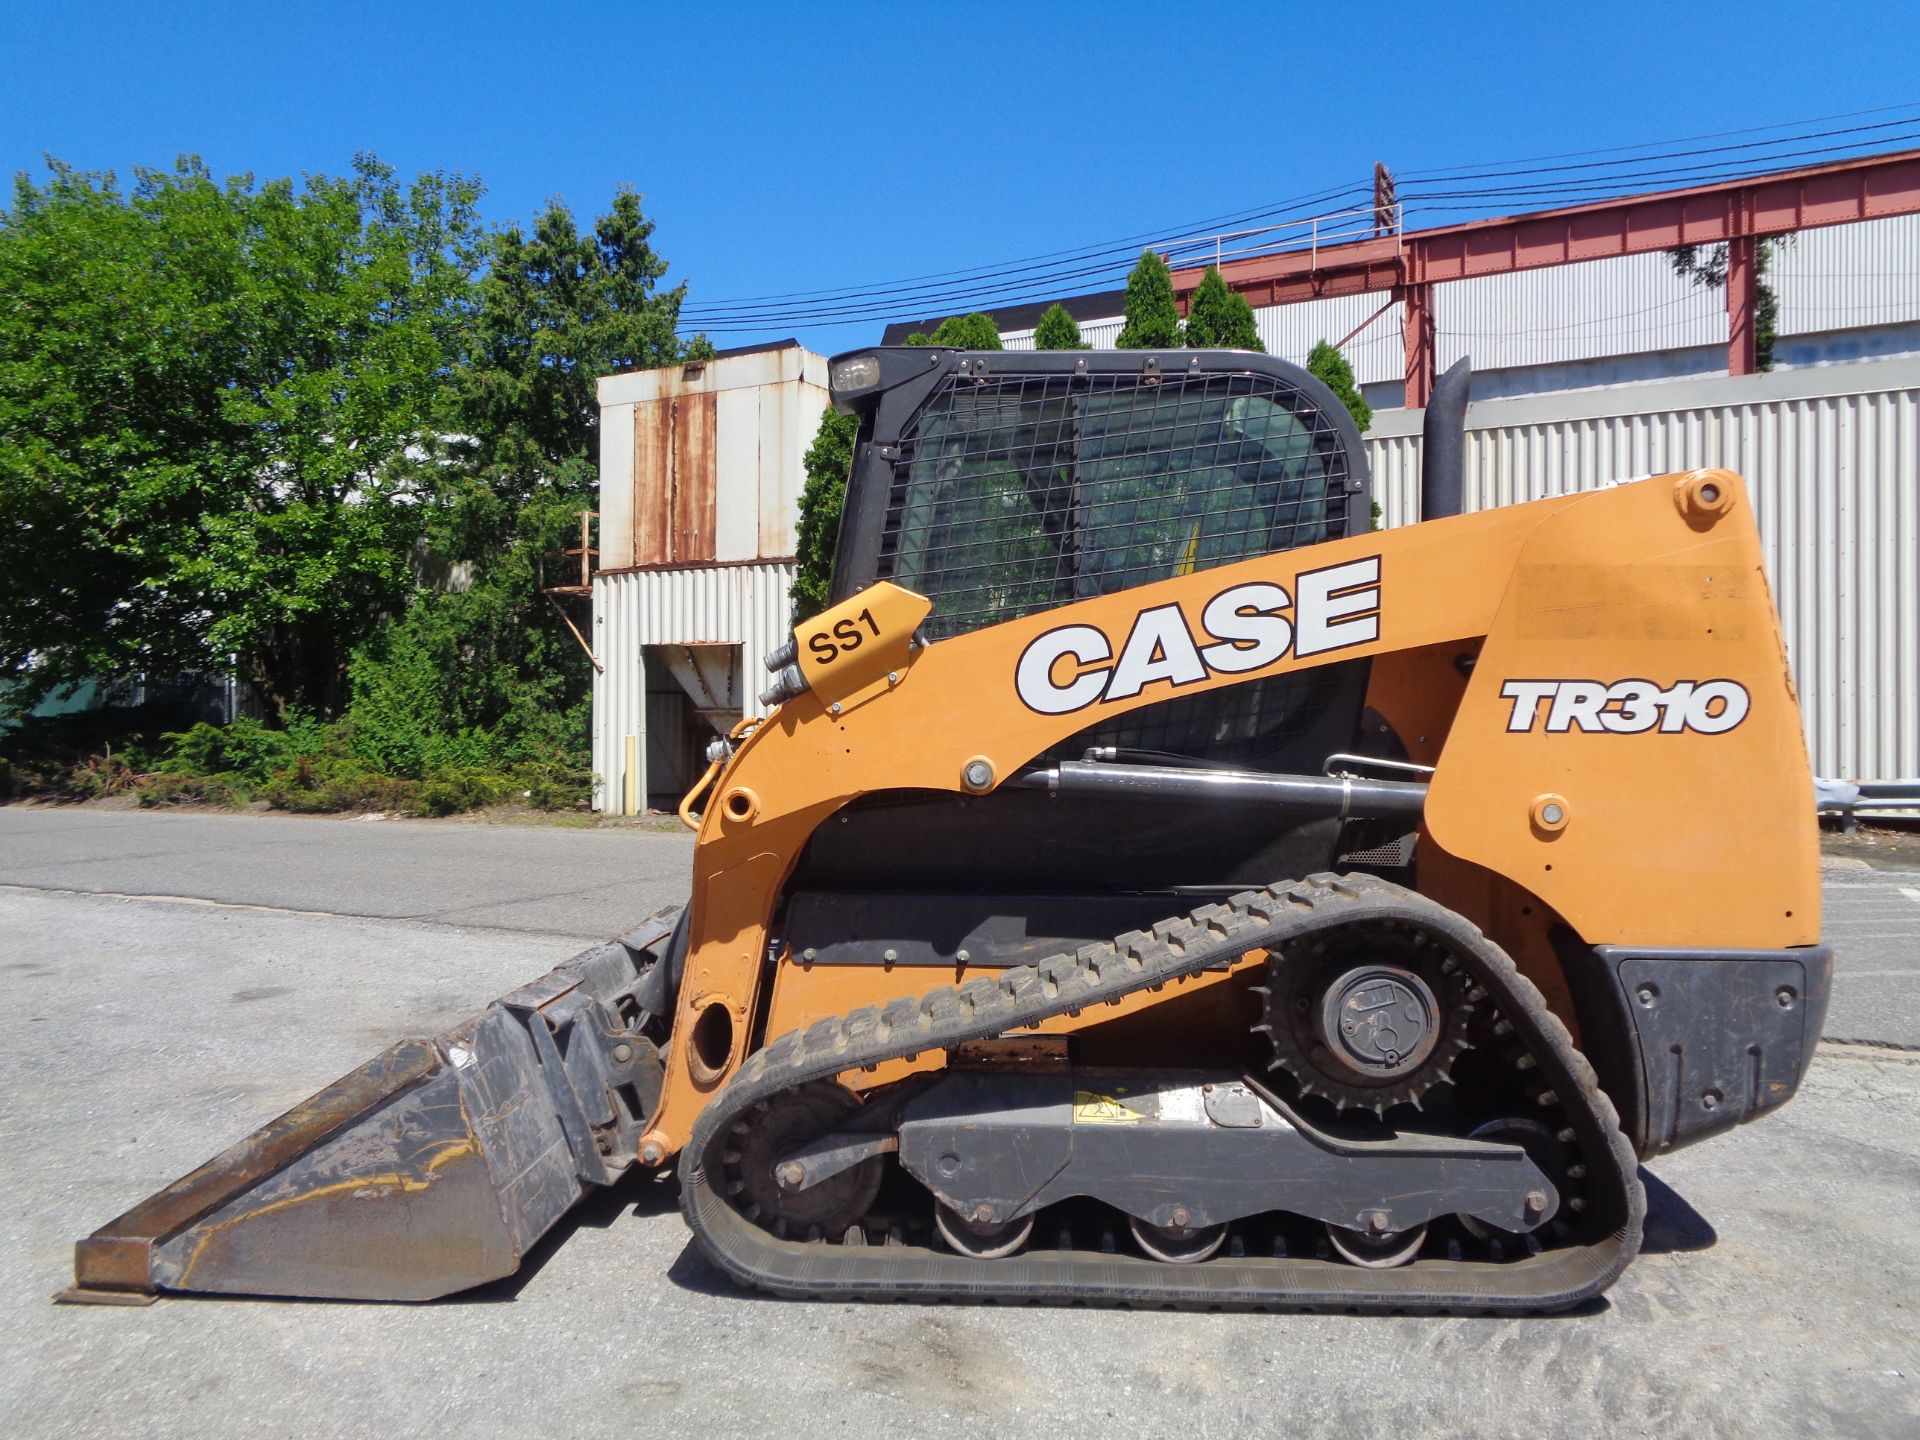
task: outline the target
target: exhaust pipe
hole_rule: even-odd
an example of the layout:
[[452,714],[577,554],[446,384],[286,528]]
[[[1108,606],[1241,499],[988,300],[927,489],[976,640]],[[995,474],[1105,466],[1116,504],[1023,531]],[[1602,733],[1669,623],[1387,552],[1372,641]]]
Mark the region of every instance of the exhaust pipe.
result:
[[1463,513],[1465,497],[1465,416],[1471,388],[1472,370],[1470,358],[1464,357],[1446,370],[1437,380],[1424,417],[1422,443],[1421,494],[1420,519],[1424,521]]

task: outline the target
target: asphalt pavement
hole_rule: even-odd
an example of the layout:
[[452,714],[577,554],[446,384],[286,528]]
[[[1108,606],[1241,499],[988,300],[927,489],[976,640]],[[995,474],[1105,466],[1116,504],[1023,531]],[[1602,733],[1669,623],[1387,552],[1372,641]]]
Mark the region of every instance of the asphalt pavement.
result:
[[9,1339],[0,1374],[0,1427],[9,1435],[649,1435],[1095,1435],[1744,1436],[1764,1434],[1920,1435],[1920,1228],[1912,1218],[1920,1156],[1920,874],[1849,868],[1827,871],[1827,928],[1840,953],[1830,1035],[1799,1098],[1758,1125],[1659,1161],[1651,1172],[1648,1249],[1603,1302],[1568,1318],[1510,1321],[792,1304],[737,1293],[693,1249],[666,1186],[633,1182],[576,1213],[512,1283],[430,1307],[168,1300],[144,1309],[54,1307],[48,1299],[68,1278],[72,1241],[402,1035],[441,1028],[684,892],[692,847],[683,835],[641,831],[0,808],[0,1227],[0,1321]]

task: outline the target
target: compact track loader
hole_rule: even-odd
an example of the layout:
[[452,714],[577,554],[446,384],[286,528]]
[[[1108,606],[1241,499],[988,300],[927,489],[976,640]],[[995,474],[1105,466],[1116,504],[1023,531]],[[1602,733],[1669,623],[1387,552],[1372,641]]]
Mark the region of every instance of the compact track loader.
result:
[[833,604],[770,658],[769,714],[713,748],[687,904],[577,958],[446,1035],[399,1045],[78,1244],[78,1298],[132,1298],[163,1290],[421,1300],[504,1276],[583,1194],[636,1168],[676,1167],[683,1216],[712,1262],[743,1284],[786,1295],[1494,1313],[1564,1309],[1606,1289],[1638,1249],[1645,1203],[1636,1161],[1724,1131],[1788,1100],[1808,1065],[1828,998],[1809,769],[1748,495],[1738,476],[1709,469],[1459,515],[1463,375],[1429,408],[1423,522],[1375,532],[1361,438],[1333,394],[1295,366],[1244,352],[995,354],[880,348],[833,361],[834,403],[862,420],[837,548]]

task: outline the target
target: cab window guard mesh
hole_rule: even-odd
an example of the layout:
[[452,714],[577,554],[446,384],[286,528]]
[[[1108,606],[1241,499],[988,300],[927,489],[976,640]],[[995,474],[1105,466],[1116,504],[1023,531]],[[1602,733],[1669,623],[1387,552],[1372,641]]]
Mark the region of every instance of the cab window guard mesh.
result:
[[877,567],[878,574],[930,597],[936,607],[925,628],[930,639],[960,634],[1066,603],[1346,534],[1351,501],[1349,457],[1333,419],[1282,377],[1257,373],[1097,374],[949,375],[903,429]]

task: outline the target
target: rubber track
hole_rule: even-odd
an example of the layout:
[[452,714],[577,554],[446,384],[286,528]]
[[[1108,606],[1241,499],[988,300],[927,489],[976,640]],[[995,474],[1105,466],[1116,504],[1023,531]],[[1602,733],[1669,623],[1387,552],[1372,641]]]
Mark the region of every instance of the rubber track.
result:
[[[682,1212],[706,1254],[742,1284],[793,1298],[1062,1302],[1141,1306],[1401,1313],[1541,1313],[1569,1308],[1602,1293],[1639,1249],[1646,1203],[1634,1159],[1611,1104],[1565,1029],[1506,955],[1463,918],[1415,893],[1372,876],[1328,874],[1243,893],[1140,931],[998,975],[855,1011],[788,1033],[752,1055],[703,1111],[680,1161]],[[1269,949],[1331,928],[1376,919],[1416,925],[1446,944],[1480,982],[1537,1065],[1540,1113],[1572,1127],[1587,1170],[1585,1223],[1597,1238],[1507,1262],[1425,1259],[1388,1271],[1311,1258],[1222,1258],[1187,1267],[1091,1251],[1034,1251],[984,1262],[928,1248],[807,1243],[777,1238],[742,1216],[709,1183],[727,1126],[760,1101],[808,1081],[1016,1030],[1059,1014],[1072,1014],[1175,979],[1257,947]]]

